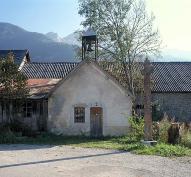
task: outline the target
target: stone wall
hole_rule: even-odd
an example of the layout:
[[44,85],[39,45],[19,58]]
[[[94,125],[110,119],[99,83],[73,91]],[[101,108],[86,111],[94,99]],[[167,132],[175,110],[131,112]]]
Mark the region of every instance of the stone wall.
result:
[[163,114],[165,112],[171,117],[175,117],[176,120],[183,121],[187,121],[191,122],[191,93],[152,93],[152,97],[153,103],[158,105],[160,110]]

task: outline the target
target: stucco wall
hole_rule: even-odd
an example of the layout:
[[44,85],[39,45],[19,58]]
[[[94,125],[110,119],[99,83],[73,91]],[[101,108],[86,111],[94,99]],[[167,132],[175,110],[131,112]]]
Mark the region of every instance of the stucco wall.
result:
[[[84,65],[67,79],[57,88],[49,99],[48,105],[49,109],[48,118],[48,127],[49,131],[59,134],[74,135],[85,134],[89,135],[90,131],[90,107],[99,106],[103,108],[103,135],[119,135],[126,134],[128,129],[128,119],[127,117],[131,115],[131,107],[132,109],[131,97],[120,87],[101,71],[97,66],[92,63],[85,63]],[[74,123],[74,107],[77,105],[81,105],[85,106],[85,123]]]
[[155,103],[158,102],[158,103],[160,109],[160,111],[165,112],[171,117],[175,117],[177,119],[175,120],[184,121],[191,121],[191,93],[152,93],[152,98]]

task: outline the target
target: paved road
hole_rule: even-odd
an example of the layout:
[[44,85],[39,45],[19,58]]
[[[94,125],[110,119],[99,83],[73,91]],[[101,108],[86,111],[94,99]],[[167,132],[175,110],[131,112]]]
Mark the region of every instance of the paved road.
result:
[[0,145],[0,177],[163,177],[191,177],[191,158],[186,158],[172,159],[154,156],[146,156],[134,155],[130,153],[126,152],[122,152],[109,150],[87,149],[83,148],[76,148],[68,146],[47,146],[25,145]]

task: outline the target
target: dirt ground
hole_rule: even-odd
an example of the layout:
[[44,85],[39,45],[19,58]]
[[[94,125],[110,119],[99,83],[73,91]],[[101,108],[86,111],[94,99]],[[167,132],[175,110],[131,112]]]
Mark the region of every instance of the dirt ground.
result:
[[177,158],[172,159],[155,156],[149,156],[135,155],[127,152],[123,152],[110,150],[90,149],[82,148],[76,148],[68,146],[48,146],[26,145],[0,145],[0,177],[163,177],[191,177],[191,158]]

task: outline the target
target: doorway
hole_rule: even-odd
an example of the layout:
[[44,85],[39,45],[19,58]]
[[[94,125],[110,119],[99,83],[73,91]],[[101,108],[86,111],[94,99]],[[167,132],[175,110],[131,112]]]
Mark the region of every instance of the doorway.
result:
[[103,136],[103,109],[100,107],[91,107],[90,110],[90,135],[93,137],[99,137]]

